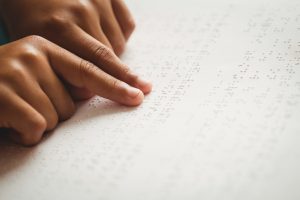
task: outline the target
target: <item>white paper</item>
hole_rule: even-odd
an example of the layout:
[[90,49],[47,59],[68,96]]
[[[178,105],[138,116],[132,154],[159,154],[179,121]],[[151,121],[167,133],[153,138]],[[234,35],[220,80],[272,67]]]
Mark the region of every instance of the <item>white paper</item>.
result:
[[128,2],[135,16],[138,26],[122,59],[135,70],[152,80],[154,89],[141,106],[134,108],[124,107],[98,97],[82,104],[73,118],[61,124],[36,147],[28,149],[5,143],[0,144],[0,199],[7,200],[27,199],[32,200],[75,199],[106,200],[118,199],[129,200],[203,200],[249,200],[258,199],[265,200],[300,199],[300,53],[300,4],[296,1],[283,2],[277,1],[185,1],[166,0],[132,1]]

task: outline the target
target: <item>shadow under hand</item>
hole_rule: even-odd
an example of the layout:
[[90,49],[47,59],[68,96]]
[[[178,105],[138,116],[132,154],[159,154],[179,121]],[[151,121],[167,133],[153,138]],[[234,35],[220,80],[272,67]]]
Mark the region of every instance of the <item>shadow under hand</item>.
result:
[[15,144],[3,134],[0,134],[0,181],[3,176],[4,176],[22,166],[27,160],[34,151],[35,148],[31,148],[23,147],[19,145]]
[[74,117],[67,121],[69,121],[72,123],[79,120],[82,122],[89,120],[93,118],[97,118],[97,120],[101,120],[101,118],[106,117],[104,118],[114,115],[118,116],[124,113],[132,112],[140,107],[141,106],[135,107],[130,107],[119,104],[112,101],[101,98],[101,97],[96,96],[91,99],[87,101],[79,103],[77,106],[77,112]]
[[[62,122],[60,126],[71,126],[76,123],[83,123],[97,117],[97,120],[101,120],[104,116],[106,119],[112,115],[116,115],[117,118],[119,114],[135,111],[136,107],[127,107],[102,98],[96,96],[91,99],[77,104],[77,111],[75,115],[70,119],[65,122]],[[20,145],[14,143],[7,137],[5,133],[1,135],[1,129],[0,131],[0,180],[6,175],[15,171],[19,169],[27,163],[25,162],[29,162],[30,158],[36,151],[36,147],[24,147]],[[38,145],[42,145],[53,137],[55,137],[56,131],[50,131],[45,134],[42,140]]]

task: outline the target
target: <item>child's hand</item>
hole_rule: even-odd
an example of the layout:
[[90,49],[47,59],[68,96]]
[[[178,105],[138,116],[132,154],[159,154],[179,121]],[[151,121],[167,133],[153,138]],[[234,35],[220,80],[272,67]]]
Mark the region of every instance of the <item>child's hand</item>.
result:
[[118,56],[124,51],[126,41],[130,36],[134,29],[135,25],[131,15],[123,0],[0,0],[0,7],[3,18],[8,30],[9,35],[12,39],[16,39],[31,35],[40,35],[85,59],[97,64],[98,58],[96,53],[100,42],[113,49]]
[[74,112],[75,108],[72,98],[58,77],[76,88],[85,88],[91,92],[126,105],[134,106],[140,104],[143,100],[143,94],[150,91],[151,85],[142,81],[135,75],[124,68],[118,59],[110,50],[103,46],[99,50],[99,59],[102,63],[107,61],[110,72],[106,73],[96,66],[87,61],[82,59],[52,43],[38,36],[31,36],[0,47],[0,128],[11,128],[15,130],[13,137],[16,141],[25,145],[30,145],[38,143],[45,131],[53,129],[59,121],[68,119]]

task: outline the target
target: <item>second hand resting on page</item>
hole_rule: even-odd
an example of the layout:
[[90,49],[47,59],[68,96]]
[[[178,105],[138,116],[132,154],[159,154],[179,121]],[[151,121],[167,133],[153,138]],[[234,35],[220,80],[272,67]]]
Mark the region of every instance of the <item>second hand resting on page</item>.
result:
[[67,120],[75,112],[74,101],[80,99],[87,99],[96,94],[128,106],[137,106],[143,101],[144,95],[151,91],[151,83],[141,78],[127,67],[118,57],[124,50],[125,44],[134,29],[134,23],[130,13],[122,0],[64,0],[49,0],[45,1],[35,0],[20,1],[16,0],[0,0],[1,13],[11,39],[16,41],[0,47],[0,128],[11,128],[10,135],[16,142],[26,145],[33,145],[40,141],[45,131],[53,130],[59,121]]

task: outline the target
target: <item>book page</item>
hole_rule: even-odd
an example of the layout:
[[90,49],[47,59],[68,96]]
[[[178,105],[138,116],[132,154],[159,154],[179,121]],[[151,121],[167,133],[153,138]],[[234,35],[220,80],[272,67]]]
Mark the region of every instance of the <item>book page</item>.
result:
[[125,107],[99,97],[95,97],[88,101],[79,104],[77,112],[70,120],[60,124],[56,130],[48,134],[40,144],[33,148],[23,148],[4,141],[0,142],[0,199],[52,200],[56,199],[121,200],[200,200],[240,200],[265,200],[300,199],[300,63],[300,5],[298,1],[231,1],[164,0],[138,1],[127,1],[137,21],[137,29],[128,44],[126,53],[121,58],[134,70],[153,81],[153,92],[146,96],[143,104],[135,108]]

